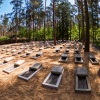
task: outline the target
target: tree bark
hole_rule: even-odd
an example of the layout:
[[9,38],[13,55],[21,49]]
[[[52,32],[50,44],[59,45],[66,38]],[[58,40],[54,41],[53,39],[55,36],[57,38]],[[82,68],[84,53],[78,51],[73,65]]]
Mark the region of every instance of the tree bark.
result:
[[82,16],[82,43],[84,44],[85,37],[84,30],[84,16],[83,5],[83,1],[81,0],[81,4]]
[[54,45],[56,45],[56,40],[55,27],[55,18],[54,17],[55,13],[54,6],[55,8],[54,3],[55,3],[54,0],[53,1],[53,33],[54,41]]
[[87,0],[84,0],[85,10],[85,14],[86,26],[86,30],[85,43],[85,50],[83,51],[88,52],[90,51],[90,39],[89,26],[89,18],[88,9]]

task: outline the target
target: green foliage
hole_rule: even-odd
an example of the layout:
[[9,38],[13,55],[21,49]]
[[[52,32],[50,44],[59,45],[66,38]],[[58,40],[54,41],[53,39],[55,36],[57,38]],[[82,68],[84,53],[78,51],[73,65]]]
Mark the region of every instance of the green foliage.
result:
[[100,29],[99,27],[96,31],[96,39],[94,43],[96,45],[100,47]]
[[70,8],[71,6],[69,2],[66,2],[62,1],[59,5],[58,3],[58,7],[56,9],[56,15],[59,20],[60,18],[58,30],[59,30],[59,36],[56,37],[63,40],[65,37],[63,36],[67,35],[67,40],[68,38],[68,30],[70,18]]
[[79,32],[78,27],[79,26],[75,25],[72,27],[71,34],[72,32],[71,36],[72,40],[79,39]]
[[[44,28],[43,26],[40,30],[39,29],[37,33],[34,33],[34,36],[35,40],[44,40]],[[45,39],[47,40],[51,40],[52,38],[52,29],[53,31],[52,27],[47,27],[49,28],[45,28]]]
[[46,27],[46,40],[52,40],[53,38],[52,39],[52,34],[53,30],[52,27],[48,27],[47,29]]
[[[32,40],[32,38],[36,40],[44,40],[44,27],[41,27],[40,31],[39,29],[38,32],[34,32],[34,34],[32,30],[30,30],[31,38]],[[50,27],[45,28],[45,39],[48,40],[52,40],[53,39],[52,36],[52,31],[53,31],[52,27],[48,26]],[[29,34],[27,29],[25,27],[21,27],[20,30],[19,34],[17,35],[21,38],[27,38],[28,34]]]
[[27,37],[27,33],[28,31],[25,27],[21,27],[20,29],[19,36],[20,38]]
[[100,43],[100,28],[98,28],[96,38],[97,36],[97,39]]
[[[94,31],[94,37],[95,35],[94,39],[95,37],[95,42],[100,42],[100,28],[99,28],[95,30]],[[93,36],[93,30],[94,29],[90,28],[90,36],[92,42]]]
[[4,36],[0,37],[0,39],[1,43],[2,41],[9,40],[9,37],[7,36]]

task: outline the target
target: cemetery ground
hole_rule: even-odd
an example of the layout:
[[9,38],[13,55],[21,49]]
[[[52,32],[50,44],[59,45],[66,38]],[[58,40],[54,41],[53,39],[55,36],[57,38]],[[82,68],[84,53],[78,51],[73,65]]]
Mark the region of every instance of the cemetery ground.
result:
[[[33,52],[28,56],[25,58],[20,57],[20,56],[25,53],[18,54],[14,56],[14,60],[10,61],[8,64],[0,66],[0,100],[100,100],[100,78],[98,75],[98,71],[100,67],[100,65],[92,65],[90,61],[88,59],[88,53],[84,53],[84,50],[81,50],[80,55],[81,53],[84,62],[82,63],[84,64],[76,64],[74,61],[74,44],[71,44],[71,48],[69,53],[68,56],[68,61],[65,63],[59,62],[59,59],[64,52],[67,45],[69,45],[70,44],[66,42],[62,49],[61,49],[59,53],[54,53],[55,48],[51,48],[52,46],[50,48],[42,49],[43,55],[37,59],[30,59],[31,56],[36,54],[36,53],[39,49],[39,44],[40,43],[36,42],[33,48],[34,48]],[[91,87],[91,92],[80,92],[76,93],[75,90],[75,70],[77,66],[81,67],[83,66],[87,67],[88,71],[88,75]],[[47,88],[47,87],[42,86],[42,83],[49,73],[54,65],[62,65],[64,68],[64,72],[59,86],[58,89]],[[29,68],[29,66],[35,63],[38,62],[42,64],[43,66],[43,68],[30,79],[31,80],[26,81],[19,78],[18,77],[21,73]],[[25,63],[19,68],[15,70],[8,74],[2,71],[6,68],[6,67],[12,64],[18,60],[25,60]],[[95,49],[91,47],[91,53],[93,53],[100,63],[100,52]],[[1,55],[2,55],[6,56],[4,57],[11,56],[11,50],[7,52],[1,50],[3,49],[4,45],[0,48]],[[12,48],[16,48],[16,47],[20,49],[20,46],[21,48],[23,44],[17,43],[17,46],[16,44],[12,44],[6,45],[5,46],[7,46],[12,47],[10,46],[13,45]],[[63,44],[57,44],[56,48],[57,47],[61,46]],[[2,58],[0,61],[4,60],[6,58]],[[23,50],[28,50],[28,45],[26,49]],[[7,47],[6,49],[8,49]]]

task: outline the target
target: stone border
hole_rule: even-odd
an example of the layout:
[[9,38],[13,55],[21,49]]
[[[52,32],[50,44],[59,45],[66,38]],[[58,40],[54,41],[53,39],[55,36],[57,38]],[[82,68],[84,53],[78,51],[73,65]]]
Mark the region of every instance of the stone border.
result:
[[30,69],[28,69],[18,76],[18,78],[20,78],[27,81],[33,77],[42,67],[43,69],[43,66],[42,66],[32,74],[27,78],[21,75],[23,74],[29,70]]
[[5,65],[11,62],[3,63],[3,60],[1,63],[3,64],[0,64],[0,66],[1,66]]
[[23,66],[23,65],[25,62],[23,64],[15,68],[10,71],[6,70],[8,69],[14,66],[14,65],[9,66],[11,67],[5,67],[7,68],[3,69],[3,72],[5,72],[9,74],[10,73],[20,67]]
[[75,89],[76,92],[91,92],[91,88],[89,80],[87,76],[83,76],[86,77],[87,85],[88,85],[88,89],[79,89],[78,86],[78,76],[76,76]]
[[59,62],[67,62],[68,61],[68,57],[66,57],[66,60],[63,60],[61,59],[62,57],[59,59]]
[[99,63],[97,59],[95,57],[96,62],[93,62],[91,58],[90,57],[90,62],[94,65],[99,65]]
[[76,58],[78,57],[75,57],[75,63],[83,64],[81,63],[83,63],[83,59],[81,57],[81,61],[77,61]]
[[47,83],[46,82],[51,75],[52,74],[51,71],[43,82],[42,85],[45,86],[57,89],[59,87],[60,81],[61,81],[64,70],[64,68],[61,75],[60,73],[60,75],[56,84],[57,85],[54,85]]
[[36,54],[33,56],[29,58],[31,59],[37,59],[43,55],[44,54],[43,51],[41,55],[40,53],[40,56],[37,57]]

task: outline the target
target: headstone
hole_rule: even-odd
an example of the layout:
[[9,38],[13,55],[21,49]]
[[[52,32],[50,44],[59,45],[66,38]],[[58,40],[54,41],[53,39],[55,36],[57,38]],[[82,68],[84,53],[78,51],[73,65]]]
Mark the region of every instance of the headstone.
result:
[[67,54],[62,54],[62,57],[67,57]]
[[14,59],[13,57],[8,57],[3,61],[6,62],[10,61]]
[[36,63],[31,66],[33,67],[30,67],[30,70],[37,70],[43,65],[40,63]]
[[76,75],[79,76],[87,76],[88,75],[87,68],[85,67],[77,67],[76,70]]
[[81,55],[79,54],[75,54],[76,59],[77,58],[81,58]]
[[89,55],[90,60],[92,57],[94,60],[95,56],[93,55]]
[[36,56],[40,56],[44,53],[43,52],[40,52],[36,53]]
[[19,66],[25,62],[25,60],[18,60],[17,63],[16,61],[14,65]]
[[52,73],[57,74],[61,74],[63,70],[63,66],[54,66],[51,71]]

